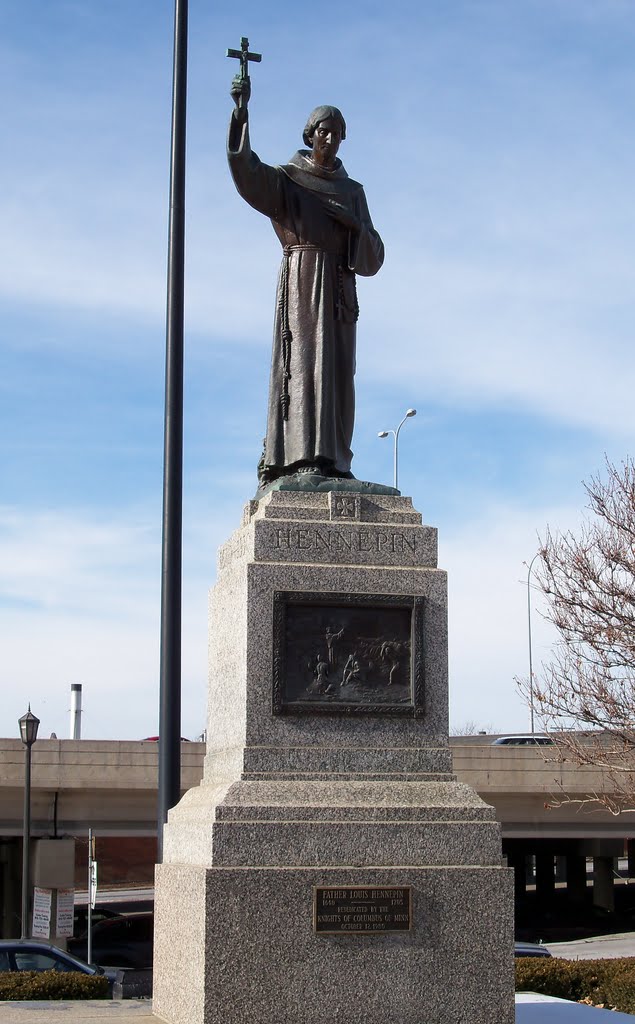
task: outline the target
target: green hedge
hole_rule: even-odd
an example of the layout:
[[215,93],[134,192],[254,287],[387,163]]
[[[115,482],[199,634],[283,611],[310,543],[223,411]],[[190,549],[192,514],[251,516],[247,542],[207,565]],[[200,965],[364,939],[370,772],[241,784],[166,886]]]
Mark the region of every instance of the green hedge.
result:
[[13,1000],[49,1000],[82,999],[101,999],[108,998],[108,979],[103,975],[87,975],[81,972],[63,972],[49,970],[44,972],[30,971],[0,972],[0,1001]]
[[614,960],[604,961],[607,966],[602,984],[603,996],[606,1003],[625,1013],[635,1013],[635,958],[622,958]]
[[515,960],[517,991],[532,991],[574,1001],[590,1001],[595,1005],[602,1004],[626,1013],[635,1013],[635,958],[625,958],[571,961],[558,958],[522,957]]

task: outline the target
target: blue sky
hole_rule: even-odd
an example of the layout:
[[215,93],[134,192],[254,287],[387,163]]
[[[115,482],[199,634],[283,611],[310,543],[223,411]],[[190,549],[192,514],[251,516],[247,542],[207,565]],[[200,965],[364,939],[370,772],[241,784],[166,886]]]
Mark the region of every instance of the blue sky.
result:
[[[386,243],[386,263],[377,278],[361,281],[354,473],[360,478],[391,482],[391,447],[376,431],[397,425],[407,406],[419,410],[401,433],[401,487],[439,533],[440,564],[450,572],[451,723],[510,731],[528,728],[529,713],[515,692],[514,677],[527,674],[526,566],[545,527],[576,528],[585,500],[581,483],[611,458],[627,456],[634,427],[635,213],[632,196],[635,149],[635,3],[631,0],[408,0],[343,2],[219,5],[190,0],[184,499],[183,735],[195,737],[205,726],[207,588],[214,582],[216,548],[237,525],[243,503],[252,496],[263,430],[279,245],[268,223],[238,198],[227,172],[224,145],[233,64],[223,54],[246,34],[264,61],[252,70],[252,142],[262,159],[283,163],[299,146],[306,115],[317,103],[336,103],[348,119],[348,135],[340,154],[350,174],[364,183],[373,218]],[[130,739],[156,733],[167,207],[173,10],[168,0],[5,0],[0,9],[0,81],[5,103],[0,188],[4,244],[0,253],[0,629],[0,734],[12,736],[29,699],[45,735],[67,736],[70,683],[84,684],[84,736]],[[548,658],[553,636],[540,619],[540,596],[534,596],[535,664]]]

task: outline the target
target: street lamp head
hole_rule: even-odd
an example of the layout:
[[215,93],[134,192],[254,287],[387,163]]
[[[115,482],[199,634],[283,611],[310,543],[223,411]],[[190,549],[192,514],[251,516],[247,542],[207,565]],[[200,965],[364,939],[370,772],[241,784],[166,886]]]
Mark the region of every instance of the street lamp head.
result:
[[388,436],[388,432],[386,431],[380,431],[377,436],[380,438],[384,438]]
[[31,711],[30,704],[27,713],[19,719],[19,724],[21,739],[23,743],[28,747],[32,746],[35,742],[37,738],[37,734],[40,721]]
[[408,417],[412,417],[416,415],[416,409],[407,409],[406,416]]

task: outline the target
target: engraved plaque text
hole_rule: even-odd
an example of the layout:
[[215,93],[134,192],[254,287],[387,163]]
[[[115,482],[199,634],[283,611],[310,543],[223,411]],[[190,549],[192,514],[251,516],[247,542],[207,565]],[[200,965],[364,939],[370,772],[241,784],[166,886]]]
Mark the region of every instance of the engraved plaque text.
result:
[[366,934],[409,931],[412,926],[412,886],[392,886],[363,887],[357,886],[327,887],[315,886],[314,891],[313,923],[315,932],[326,934]]

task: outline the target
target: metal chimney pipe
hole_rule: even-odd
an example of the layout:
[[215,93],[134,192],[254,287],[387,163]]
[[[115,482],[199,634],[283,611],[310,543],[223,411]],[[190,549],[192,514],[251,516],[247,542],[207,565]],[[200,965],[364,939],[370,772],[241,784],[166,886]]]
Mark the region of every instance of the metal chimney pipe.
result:
[[71,698],[70,721],[70,738],[76,740],[81,739],[81,724],[82,702],[82,684],[71,684]]

